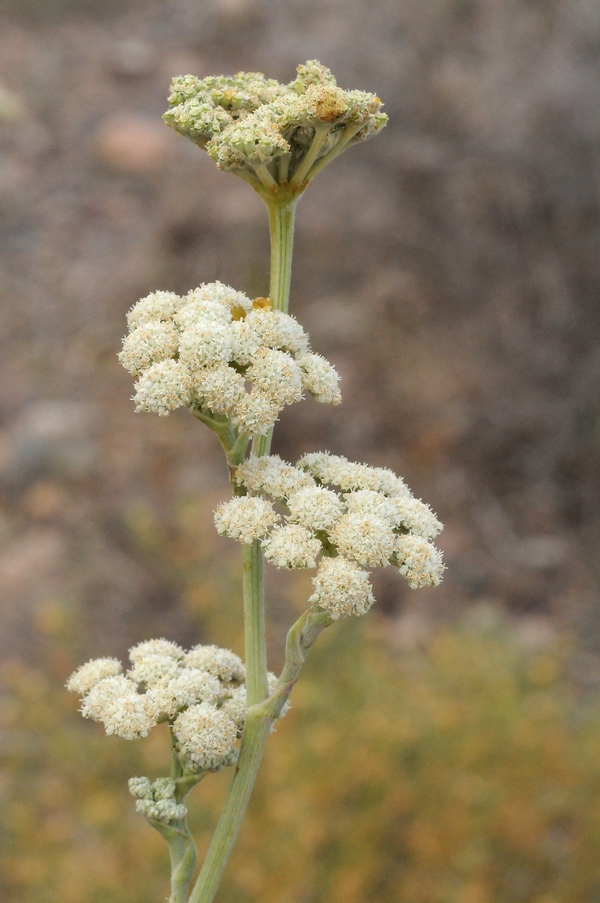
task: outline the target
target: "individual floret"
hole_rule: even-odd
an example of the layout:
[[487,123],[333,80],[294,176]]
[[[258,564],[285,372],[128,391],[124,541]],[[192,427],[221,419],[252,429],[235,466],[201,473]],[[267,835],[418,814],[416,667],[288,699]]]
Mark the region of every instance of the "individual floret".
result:
[[365,614],[372,605],[374,600],[368,574],[354,562],[339,556],[335,558],[326,558],[322,559],[316,575],[313,579],[314,592],[308,600],[328,612],[334,621],[342,616],[357,615]]
[[295,359],[302,372],[302,386],[312,394],[316,401],[336,405],[341,404],[341,392],[339,388],[340,377],[334,367],[322,356],[314,353],[307,353]]
[[392,499],[395,510],[395,524],[403,528],[429,541],[439,534],[443,527],[429,506],[417,499],[410,497],[408,498]]
[[277,521],[278,517],[271,503],[266,500],[254,497],[247,496],[233,499],[220,505],[215,512],[215,522],[218,532],[245,543],[250,544],[255,540],[264,538]]
[[302,488],[309,486],[315,487],[315,482],[308,474],[285,462],[277,455],[258,457],[251,457],[237,468],[235,476],[236,484],[245,486],[250,492],[258,492],[263,491],[278,499],[286,499]]
[[135,385],[136,392],[133,398],[136,404],[136,410],[156,413],[162,416],[166,416],[172,411],[183,405],[189,404],[190,399],[191,379],[189,371],[185,365],[177,361],[171,360],[164,360],[153,364],[143,372]]
[[181,302],[180,296],[172,292],[156,291],[143,298],[134,305],[127,315],[127,321],[130,331],[154,321],[170,321],[176,312]]
[[173,358],[178,351],[179,339],[179,334],[171,323],[154,320],[136,327],[123,341],[123,349],[118,356],[121,364],[134,376],[155,362]]
[[301,372],[291,356],[285,352],[263,347],[256,352],[253,361],[246,374],[246,378],[252,381],[254,387],[272,402],[273,406],[280,409],[284,406],[298,402],[302,399],[302,389]]
[[316,568],[316,559],[322,548],[321,543],[307,528],[296,524],[289,524],[276,528],[262,542],[265,558],[279,568]]
[[382,518],[374,514],[358,512],[348,512],[341,517],[331,532],[330,537],[341,555],[358,562],[364,566],[388,566],[393,553],[396,536],[388,523]]
[[196,645],[185,656],[185,663],[187,667],[199,668],[207,672],[225,683],[236,682],[241,682],[245,680],[245,667],[240,657],[230,650],[213,645]]
[[293,316],[279,311],[255,309],[248,314],[246,322],[257,334],[264,345],[275,350],[286,351],[294,355],[303,354],[307,351],[309,342],[308,337],[303,328]]
[[91,691],[93,687],[106,678],[120,675],[122,672],[122,665],[116,658],[101,658],[92,660],[81,666],[71,675],[66,685],[69,692],[73,692],[83,696]]
[[394,552],[394,556],[400,573],[405,576],[410,587],[414,589],[424,586],[437,586],[441,581],[444,568],[442,554],[436,547],[419,536],[409,534],[397,538]]
[[326,488],[310,485],[301,488],[289,497],[288,505],[290,512],[290,520],[316,531],[330,531],[344,512],[344,506],[336,493]]
[[202,319],[192,325],[187,326],[181,334],[179,344],[179,353],[180,361],[193,373],[203,367],[221,363],[227,363],[231,357],[232,347],[230,332],[228,326],[211,320]]
[[185,667],[172,677],[154,684],[148,691],[148,698],[162,717],[172,717],[183,708],[202,702],[215,703],[221,694],[221,685],[216,677],[204,670],[192,667]]
[[189,768],[195,771],[216,770],[234,762],[237,752],[235,745],[237,738],[237,726],[225,711],[206,703],[189,707],[174,720],[173,729],[181,756],[186,760]]

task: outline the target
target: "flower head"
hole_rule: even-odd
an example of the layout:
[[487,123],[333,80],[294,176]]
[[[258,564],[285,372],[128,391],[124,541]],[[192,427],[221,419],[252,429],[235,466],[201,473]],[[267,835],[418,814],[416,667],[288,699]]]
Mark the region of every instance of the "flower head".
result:
[[286,86],[261,74],[240,72],[235,75],[199,79],[191,75],[173,78],[169,99],[170,109],[163,115],[167,124],[206,150],[219,168],[235,173],[252,183],[258,191],[290,187],[298,192],[325,165],[347,147],[372,137],[387,123],[387,117],[381,110],[381,101],[376,95],[356,90],[346,91],[339,87],[331,71],[316,60],[311,60],[297,68],[297,77]]

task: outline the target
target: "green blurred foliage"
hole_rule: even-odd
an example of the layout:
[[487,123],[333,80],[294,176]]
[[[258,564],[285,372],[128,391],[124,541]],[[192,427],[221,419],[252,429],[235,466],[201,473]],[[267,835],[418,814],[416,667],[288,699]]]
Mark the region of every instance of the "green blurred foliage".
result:
[[[534,654],[524,652],[506,624],[469,622],[437,632],[417,651],[399,654],[389,643],[387,623],[374,617],[335,626],[317,645],[293,694],[294,708],[271,739],[253,800],[219,898],[230,903],[515,903],[592,903],[600,895],[600,706],[576,699],[566,675],[569,653],[563,643]],[[165,773],[168,740],[157,728],[147,740],[131,743],[104,736],[99,726],[82,721],[58,679],[65,662],[58,660],[54,677],[14,661],[3,666],[0,808],[0,898],[7,903],[160,903],[167,893],[167,856],[162,839],[136,815],[125,785],[129,775]],[[191,796],[192,821],[202,854],[231,776],[227,772],[204,781]]]

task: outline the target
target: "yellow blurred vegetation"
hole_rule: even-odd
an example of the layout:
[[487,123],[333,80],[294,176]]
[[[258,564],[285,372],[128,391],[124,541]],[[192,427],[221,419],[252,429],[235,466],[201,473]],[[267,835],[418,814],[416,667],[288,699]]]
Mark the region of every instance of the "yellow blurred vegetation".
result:
[[[576,698],[567,678],[569,654],[564,642],[527,654],[501,619],[479,623],[473,619],[437,632],[418,650],[400,653],[389,644],[387,623],[376,616],[335,626],[317,645],[293,694],[293,709],[271,739],[249,813],[218,899],[232,903],[509,903],[593,903],[600,896],[600,705]],[[83,721],[57,678],[14,660],[2,667],[0,805],[0,899],[7,903],[157,903],[168,893],[168,863],[165,843],[136,813],[125,783],[131,775],[158,775],[166,770],[167,739],[158,727],[147,740],[130,743],[104,735],[100,726]],[[208,777],[190,796],[191,821],[202,853],[232,774]]]

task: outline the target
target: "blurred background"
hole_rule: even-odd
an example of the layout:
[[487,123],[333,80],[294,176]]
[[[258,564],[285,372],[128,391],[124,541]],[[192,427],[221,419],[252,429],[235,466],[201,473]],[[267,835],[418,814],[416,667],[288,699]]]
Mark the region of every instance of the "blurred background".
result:
[[[168,894],[166,846],[135,812],[125,784],[131,774],[160,775],[167,752],[160,730],[140,744],[105,737],[100,727],[83,721],[62,687],[70,671],[92,656],[125,656],[128,645],[160,635],[183,643],[216,642],[242,652],[238,547],[214,532],[211,512],[229,489],[215,438],[182,409],[166,419],[133,412],[131,379],[116,361],[128,308],[150,290],[186,290],[217,278],[255,296],[268,288],[268,234],[263,204],[244,183],[218,171],[207,156],[161,123],[171,76],[256,70],[289,82],[298,63],[314,57],[331,67],[343,87],[371,90],[384,99],[391,123],[377,139],[347,153],[312,186],[299,206],[291,308],[342,375],[344,404],[335,410],[308,401],[283,413],[273,449],[289,459],[324,448],[374,465],[392,466],[447,524],[440,540],[449,566],[442,587],[414,592],[389,569],[376,576],[377,605],[367,618],[338,625],[318,643],[294,695],[294,708],[272,739],[253,803],[219,898],[234,903],[593,903],[600,899],[600,472],[599,228],[600,218],[600,5],[590,0],[225,0],[0,0],[1,379],[0,390],[0,898],[10,903],[157,903]],[[270,659],[277,671],[286,627],[305,605],[311,578],[269,573]],[[208,779],[195,792],[193,821],[203,850],[230,777]]]

